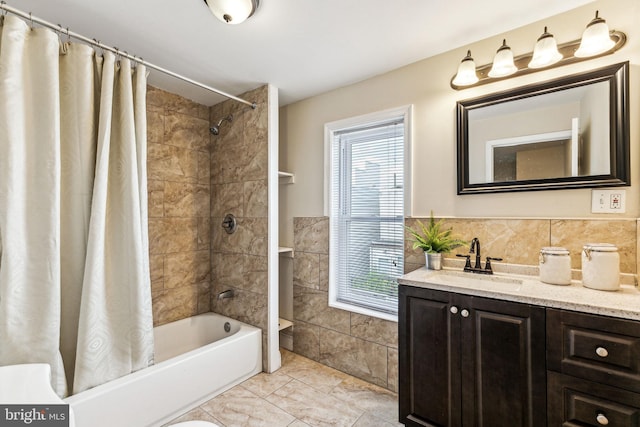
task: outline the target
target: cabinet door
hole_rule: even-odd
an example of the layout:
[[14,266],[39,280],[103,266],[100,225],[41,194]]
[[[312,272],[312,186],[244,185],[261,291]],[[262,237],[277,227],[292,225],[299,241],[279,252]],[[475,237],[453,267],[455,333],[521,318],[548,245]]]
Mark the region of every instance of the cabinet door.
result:
[[451,315],[449,302],[450,294],[412,287],[400,286],[399,327],[399,387],[400,421],[408,426],[460,426],[461,410],[460,406],[459,361],[459,328],[452,324],[452,320],[459,321],[459,316]]
[[463,426],[517,427],[538,427],[546,424],[545,308],[516,303],[479,298],[457,296],[460,300],[461,315],[462,392]]

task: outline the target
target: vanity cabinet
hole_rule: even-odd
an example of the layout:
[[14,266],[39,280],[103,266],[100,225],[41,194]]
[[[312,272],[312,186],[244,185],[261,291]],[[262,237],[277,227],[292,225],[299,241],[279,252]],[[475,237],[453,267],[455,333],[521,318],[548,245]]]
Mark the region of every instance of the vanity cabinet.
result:
[[399,291],[399,385],[400,421],[407,426],[480,426],[503,427],[526,426],[537,427],[546,425],[545,311],[542,307],[402,285]]
[[549,426],[601,426],[640,427],[640,322],[547,308],[548,406]]

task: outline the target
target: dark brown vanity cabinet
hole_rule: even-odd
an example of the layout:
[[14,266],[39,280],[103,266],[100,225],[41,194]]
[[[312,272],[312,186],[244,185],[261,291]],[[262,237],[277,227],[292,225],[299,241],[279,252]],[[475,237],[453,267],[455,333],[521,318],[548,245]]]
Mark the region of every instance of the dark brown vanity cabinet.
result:
[[583,427],[589,426],[640,427],[640,322],[547,308],[548,405],[549,426]]
[[402,285],[399,294],[399,385],[400,421],[408,426],[445,426],[538,427],[546,425],[545,316],[545,308]]

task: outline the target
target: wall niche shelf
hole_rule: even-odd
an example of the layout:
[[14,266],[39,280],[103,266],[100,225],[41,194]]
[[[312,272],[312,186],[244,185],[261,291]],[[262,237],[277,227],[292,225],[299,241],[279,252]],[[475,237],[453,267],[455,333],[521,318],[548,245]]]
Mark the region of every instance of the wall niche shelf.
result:
[[293,184],[295,180],[294,178],[294,174],[288,172],[280,171],[278,172],[279,184]]
[[290,258],[293,258],[294,256],[294,252],[293,248],[289,247],[279,247],[278,250],[280,256],[286,256]]
[[293,324],[291,321],[281,318],[279,318],[278,321],[278,327],[279,331],[281,331],[288,328],[293,326]]

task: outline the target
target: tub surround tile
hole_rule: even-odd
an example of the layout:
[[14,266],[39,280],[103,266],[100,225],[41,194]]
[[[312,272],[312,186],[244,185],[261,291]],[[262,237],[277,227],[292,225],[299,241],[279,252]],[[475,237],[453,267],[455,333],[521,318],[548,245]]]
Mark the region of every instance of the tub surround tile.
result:
[[165,116],[164,131],[164,137],[165,143],[192,150],[207,151],[209,147],[209,124],[208,120],[168,110]]
[[299,420],[296,420],[291,424],[287,427],[310,427],[309,425]]
[[164,264],[165,288],[172,288],[197,283],[210,281],[210,255],[208,250],[202,251],[193,251],[166,255]]
[[147,148],[147,169],[148,179],[153,180],[195,183],[198,182],[198,153],[195,151],[169,145],[157,143],[148,143]]
[[295,417],[276,406],[261,398],[244,388],[240,387],[236,387],[225,392],[202,405],[201,408],[217,418],[225,425],[236,426],[287,426],[295,420]]
[[209,311],[211,287],[210,282],[210,185],[209,172],[210,166],[208,108],[181,97],[149,86],[147,96],[147,174],[150,262],[154,319],[154,324],[161,324]]
[[333,397],[320,392],[296,380],[295,380],[277,390],[266,398],[270,402],[279,407],[292,414],[298,419],[312,426],[340,426],[349,427],[353,425],[364,411],[352,407],[345,403]]
[[244,280],[243,269],[237,267],[243,265],[244,261],[244,254],[224,253],[213,253],[212,255],[212,275],[214,282],[222,288],[229,287],[242,287]]
[[176,288],[169,290],[163,290],[152,295],[153,301],[153,310],[154,326],[160,325],[192,316],[198,313],[199,285],[189,285]]
[[163,141],[164,135],[164,108],[158,107],[151,105],[147,105],[147,112],[146,116],[147,120],[147,142],[154,142],[159,143]]
[[355,313],[351,313],[351,326],[350,335],[390,347],[397,348],[398,342],[398,323]]
[[185,218],[149,218],[149,240],[150,254],[166,254],[170,253],[192,251],[197,249],[197,242],[198,224],[197,219]]
[[581,255],[582,247],[587,243],[612,243],[618,247],[620,258],[620,272],[625,273],[636,273],[637,241],[636,220],[613,220],[609,221],[593,220],[551,220],[551,245],[564,247],[569,249],[572,262],[572,268],[581,269]]
[[185,98],[179,95],[168,92],[152,86],[147,86],[147,106],[160,107],[169,111],[173,111],[207,120],[209,108],[208,107]]
[[263,256],[243,255],[243,261],[242,268],[244,279],[240,284],[241,284],[240,288],[249,291],[265,295],[265,299],[268,294],[268,257]]
[[209,216],[202,218],[198,218],[197,233],[197,238],[198,242],[197,247],[198,250],[210,249],[211,233],[211,225]]
[[329,221],[327,217],[312,217],[308,218],[302,217],[297,217],[293,219],[294,227],[294,250],[299,251],[314,253],[328,254],[329,250]]
[[164,217],[179,217],[183,218],[188,217],[210,217],[210,193],[208,185],[179,183],[169,181],[164,183]]
[[256,181],[247,181],[243,183],[244,217],[252,217],[263,218],[268,216],[268,203],[267,180],[260,180]]
[[244,211],[244,199],[243,184],[236,182],[237,183],[215,184],[211,185],[211,215],[209,216],[222,218],[227,214],[231,213],[238,218],[245,216]]
[[322,328],[320,328],[320,355],[319,362],[367,381],[380,386],[387,387],[387,347],[330,330]]
[[[236,288],[232,288],[234,291],[234,297],[222,300],[218,300],[216,291],[211,296],[211,310],[240,321],[260,328],[266,331],[267,321],[267,301],[264,295],[251,292]],[[266,333],[262,336],[266,338]]]

